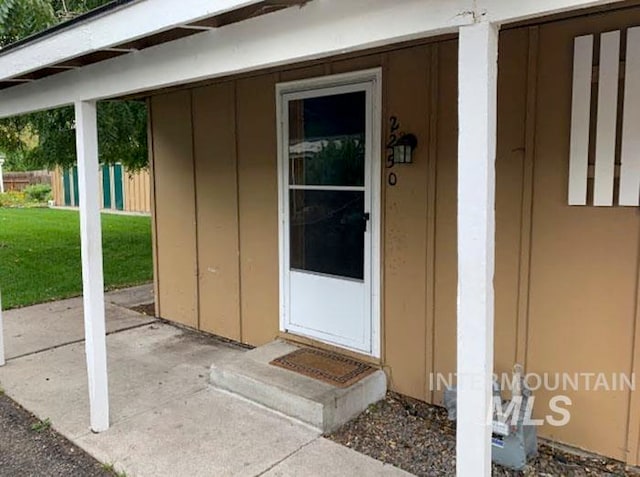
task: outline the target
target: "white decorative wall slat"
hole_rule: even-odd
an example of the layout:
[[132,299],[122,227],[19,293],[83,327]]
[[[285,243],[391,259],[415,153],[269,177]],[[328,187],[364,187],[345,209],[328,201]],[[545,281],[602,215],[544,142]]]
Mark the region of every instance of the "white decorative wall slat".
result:
[[590,116],[594,35],[576,37],[574,44],[574,59],[571,126],[569,182],[569,205],[586,205],[587,197],[587,182]]
[[622,137],[620,182],[619,205],[628,206],[640,206],[640,27],[635,27],[627,30],[627,42],[625,76],[624,107]]
[[[626,52],[621,72],[621,31],[610,31],[598,35],[585,35],[574,38],[574,56],[568,201],[569,205],[588,205],[588,180],[593,177],[593,196],[591,205],[598,206],[621,206],[640,206],[640,25],[626,30]],[[597,80],[597,108],[592,108],[592,80]],[[593,65],[594,43],[599,40],[599,62]],[[589,152],[594,151],[594,165],[589,165]],[[618,198],[613,197],[617,179],[619,183]],[[617,146],[620,146],[620,163],[616,162]],[[592,78],[594,67],[597,67],[597,78]],[[623,99],[622,109],[619,107],[621,95]],[[595,127],[595,137],[589,135]],[[591,110],[597,111],[592,118]]]
[[597,120],[595,151],[594,206],[613,206],[613,199],[614,174],[616,139],[616,127],[618,103],[618,94],[620,51],[620,31],[602,33],[600,40],[600,54]]

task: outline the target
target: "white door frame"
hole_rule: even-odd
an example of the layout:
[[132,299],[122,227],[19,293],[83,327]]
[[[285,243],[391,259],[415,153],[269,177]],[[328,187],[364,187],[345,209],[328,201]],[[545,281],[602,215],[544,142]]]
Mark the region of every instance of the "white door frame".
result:
[[327,76],[276,84],[276,106],[278,153],[279,258],[279,281],[280,331],[287,331],[288,297],[287,265],[286,233],[288,233],[287,220],[288,167],[285,163],[287,156],[284,149],[287,143],[285,122],[287,115],[283,108],[286,103],[283,99],[285,94],[297,93],[302,97],[312,96],[323,91],[342,89],[346,92],[353,89],[353,85],[369,84],[371,99],[371,112],[367,111],[367,125],[370,129],[370,164],[364,175],[369,177],[371,202],[369,212],[371,216],[367,226],[371,229],[370,265],[370,332],[371,342],[367,349],[352,348],[342,345],[336,345],[378,358],[381,354],[381,177],[381,82],[382,72],[381,67],[349,73]]

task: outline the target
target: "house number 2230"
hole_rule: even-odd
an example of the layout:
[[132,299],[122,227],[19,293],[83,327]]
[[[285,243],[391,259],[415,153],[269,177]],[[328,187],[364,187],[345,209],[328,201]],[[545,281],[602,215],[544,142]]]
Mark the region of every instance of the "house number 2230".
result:
[[399,134],[396,134],[400,128],[400,124],[396,116],[390,116],[390,133],[388,141],[386,145],[386,167],[389,171],[387,177],[387,182],[389,186],[395,186],[397,183],[397,175],[391,169],[395,166],[394,160],[393,149],[396,144],[398,140]]

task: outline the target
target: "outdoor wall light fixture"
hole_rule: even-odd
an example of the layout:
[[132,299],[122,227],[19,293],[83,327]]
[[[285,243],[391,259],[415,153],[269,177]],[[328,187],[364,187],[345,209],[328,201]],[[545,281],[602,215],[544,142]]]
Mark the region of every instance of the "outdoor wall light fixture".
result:
[[417,139],[415,135],[411,134],[404,134],[397,140],[393,146],[393,164],[409,164],[413,162],[412,154],[417,145]]

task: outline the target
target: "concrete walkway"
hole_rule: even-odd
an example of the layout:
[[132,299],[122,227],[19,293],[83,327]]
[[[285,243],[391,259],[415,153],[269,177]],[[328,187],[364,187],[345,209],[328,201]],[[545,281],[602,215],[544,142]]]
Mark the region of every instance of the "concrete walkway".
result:
[[8,352],[8,364],[0,370],[0,384],[8,395],[42,419],[49,418],[54,428],[101,461],[113,464],[129,476],[344,476],[404,476],[408,474],[325,439],[309,427],[233,396],[211,389],[208,384],[208,368],[213,363],[232,359],[245,350],[204,335],[168,325],[125,308],[152,301],[151,287],[137,287],[129,290],[109,293],[107,299],[109,378],[111,406],[111,429],[98,435],[88,430],[89,417],[82,320],[82,303],[80,299],[71,299],[5,312],[5,339]]

